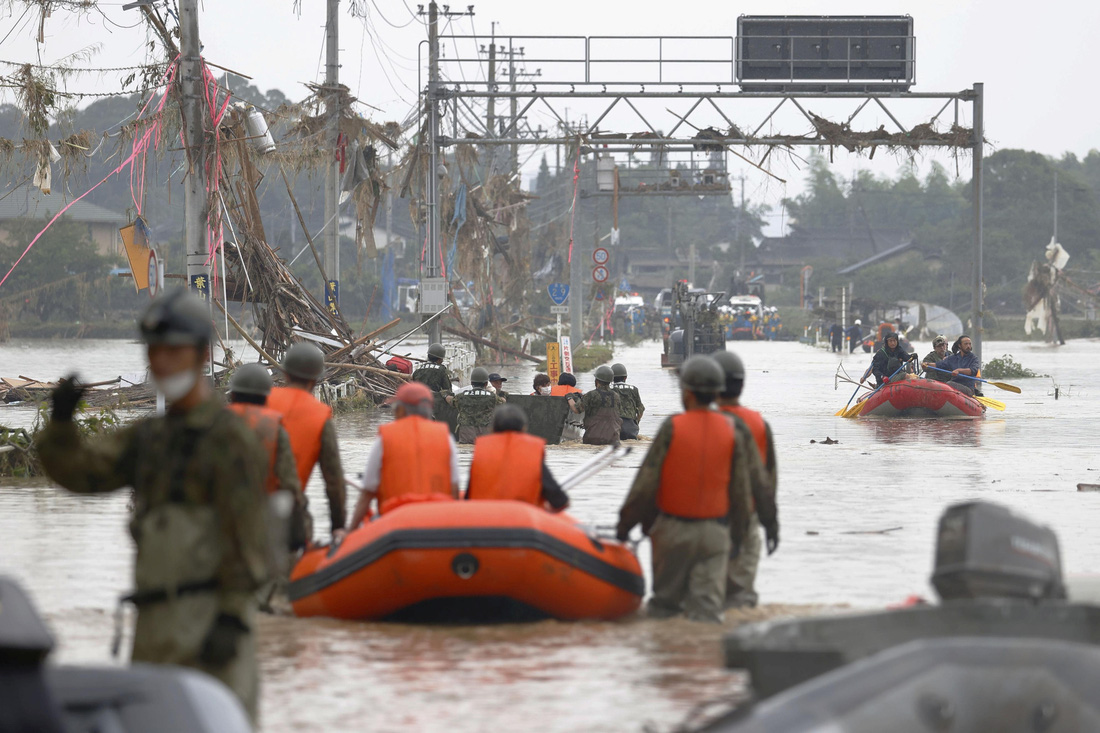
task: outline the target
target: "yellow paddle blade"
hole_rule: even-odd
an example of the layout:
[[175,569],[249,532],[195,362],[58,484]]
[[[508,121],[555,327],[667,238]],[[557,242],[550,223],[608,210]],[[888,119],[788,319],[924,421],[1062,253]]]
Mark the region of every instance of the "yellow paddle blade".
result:
[[1000,411],[1004,411],[1006,408],[1006,404],[997,400],[991,398],[980,396],[975,396],[974,399],[975,399],[987,407]]
[[1021,389],[1017,386],[1005,383],[988,381],[988,383],[1003,390],[1008,391],[1019,394],[1021,393]]
[[848,418],[854,418],[860,415],[865,404],[865,402],[861,401],[853,405],[844,412],[843,417]]

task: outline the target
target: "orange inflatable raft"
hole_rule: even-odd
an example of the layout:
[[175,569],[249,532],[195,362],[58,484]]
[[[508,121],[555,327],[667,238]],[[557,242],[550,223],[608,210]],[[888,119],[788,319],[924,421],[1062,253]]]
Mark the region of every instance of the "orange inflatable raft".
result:
[[340,545],[309,550],[295,566],[287,592],[297,616],[327,616],[341,619],[464,622],[512,621],[551,618],[564,620],[613,619],[635,612],[646,590],[638,558],[622,543],[590,536],[586,529],[565,514],[552,514],[520,501],[424,501],[406,504],[350,532]]

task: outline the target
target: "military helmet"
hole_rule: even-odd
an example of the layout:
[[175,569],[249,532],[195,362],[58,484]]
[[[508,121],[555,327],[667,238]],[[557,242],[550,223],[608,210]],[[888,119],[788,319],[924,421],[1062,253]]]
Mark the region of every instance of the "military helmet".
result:
[[196,296],[183,289],[175,289],[158,297],[148,306],[139,322],[140,333],[143,341],[149,345],[192,346],[203,346],[210,343],[213,337],[213,329],[209,306]]
[[242,366],[235,371],[229,382],[229,391],[234,394],[267,396],[270,392],[272,387],[272,379],[266,368],[256,362]]
[[427,353],[429,357],[433,357],[441,359],[445,358],[446,354],[445,347],[440,343],[434,343],[429,346]]
[[742,360],[735,353],[723,350],[714,353],[710,355],[713,360],[723,369],[726,379],[744,380],[745,376],[745,369]]
[[683,363],[680,372],[681,388],[697,392],[711,394],[717,394],[725,388],[725,375],[722,368],[714,359],[708,356],[697,355],[690,358]]
[[475,367],[471,372],[470,379],[471,383],[488,383],[489,373],[485,368],[481,367]]
[[315,345],[305,342],[294,343],[287,351],[282,362],[282,368],[289,376],[303,380],[316,381],[324,374],[324,357],[322,351]]
[[614,377],[628,377],[626,366],[620,363],[616,363],[612,365],[611,369]]
[[605,365],[602,365],[595,370],[594,376],[597,381],[609,383],[613,381],[614,375],[612,368]]

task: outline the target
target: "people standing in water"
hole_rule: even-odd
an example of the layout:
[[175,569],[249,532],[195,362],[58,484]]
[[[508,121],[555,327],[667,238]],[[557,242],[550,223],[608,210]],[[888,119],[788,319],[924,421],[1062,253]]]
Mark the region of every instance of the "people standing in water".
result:
[[611,387],[618,395],[620,399],[620,416],[622,420],[622,427],[620,433],[620,440],[633,440],[638,438],[640,421],[645,409],[644,405],[641,400],[639,391],[636,387],[625,383],[628,375],[625,365],[617,363],[612,365],[613,380]]
[[320,349],[311,343],[301,342],[292,345],[287,351],[281,366],[287,378],[287,387],[273,387],[268,397],[267,406],[283,415],[283,424],[289,436],[303,494],[315,466],[320,465],[329,506],[331,535],[334,541],[341,539],[345,533],[346,511],[346,490],[337,434],[330,407],[312,396],[317,384],[324,372],[324,356]]
[[623,542],[638,523],[652,544],[653,594],[646,609],[651,617],[666,618],[682,614],[692,620],[721,622],[726,592],[728,562],[732,548],[740,548],[752,513],[752,473],[763,482],[761,464],[748,429],[711,407],[726,383],[722,368],[708,356],[693,356],[682,365],[680,379],[683,413],[665,419],[646,455],[622,507],[616,533]]
[[770,426],[760,413],[743,406],[740,401],[745,379],[745,368],[740,358],[732,352],[720,351],[711,355],[724,371],[725,385],[717,400],[719,409],[742,422],[751,434],[767,480],[765,484],[753,483],[753,513],[748,530],[736,556],[730,558],[727,576],[726,608],[743,607],[755,607],[758,602],[755,582],[761,554],[760,530],[763,524],[767,539],[767,552],[769,556],[778,548],[779,530],[776,501],[777,491],[777,466],[774,442]]
[[855,349],[862,345],[863,335],[861,319],[855,319],[852,326],[848,330],[847,334],[849,341],[849,353],[853,353]]
[[[571,399],[570,404],[570,410],[567,414],[561,440],[566,441],[580,440],[583,434],[584,420],[583,409],[579,411],[573,408],[575,404]],[[551,395],[567,397],[572,394],[583,394],[577,386],[575,375],[564,371],[559,377],[558,384],[552,387]]]
[[619,443],[622,426],[622,418],[620,417],[621,401],[618,394],[611,390],[610,386],[614,376],[611,368],[605,365],[597,368],[595,372],[595,388],[581,396],[570,396],[570,409],[575,414],[584,413],[584,433],[582,443],[592,445],[611,445]]
[[427,361],[422,363],[412,374],[411,379],[425,385],[430,390],[441,395],[448,403],[452,403],[453,392],[451,374],[443,362],[446,355],[445,347],[439,343],[434,343],[429,346],[427,354]]
[[458,442],[462,444],[473,444],[478,437],[490,433],[493,412],[503,400],[496,392],[489,387],[489,373],[482,367],[476,367],[471,371],[470,388],[460,391],[453,399],[458,412]]
[[537,373],[533,380],[533,390],[530,396],[550,396],[552,392],[551,378],[546,374],[542,373]]
[[433,394],[425,385],[413,381],[400,386],[395,395],[386,404],[393,407],[393,420],[379,428],[378,437],[371,448],[362,481],[362,489],[353,513],[351,527],[357,527],[370,513],[371,502],[376,499],[380,515],[386,513],[410,497],[416,498],[455,499],[459,497],[457,448],[446,423],[432,421]]
[[509,395],[504,389],[504,382],[508,381],[508,379],[503,377],[498,373],[489,373],[488,381],[490,385],[496,392],[499,398],[505,398]]
[[466,499],[518,500],[541,507],[545,506],[555,513],[568,507],[569,499],[545,464],[545,440],[527,433],[527,418],[525,413],[513,404],[497,407],[493,417],[493,433],[478,438],[475,444]]
[[37,442],[38,455],[49,477],[75,493],[104,493],[131,486],[134,506],[129,529],[136,545],[133,593],[126,598],[138,607],[132,661],[192,667],[220,679],[239,697],[252,720],[256,721],[259,679],[254,632],[256,595],[269,576],[269,546],[264,484],[269,459],[245,421],[226,408],[205,374],[213,332],[208,305],[185,291],[176,289],[153,300],[139,322],[153,381],[170,406],[164,416],[141,419],[126,427],[93,440],[84,440],[72,418],[85,390],[71,377],[62,380],[52,394],[52,415]]

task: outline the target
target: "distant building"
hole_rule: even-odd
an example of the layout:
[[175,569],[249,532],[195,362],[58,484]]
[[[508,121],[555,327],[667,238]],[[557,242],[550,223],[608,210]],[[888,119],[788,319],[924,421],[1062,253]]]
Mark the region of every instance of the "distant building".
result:
[[904,252],[912,247],[914,237],[906,228],[879,228],[822,227],[818,228],[796,228],[785,237],[765,237],[749,261],[748,267],[764,274],[768,283],[781,283],[783,272],[793,268],[799,268],[813,260],[832,259],[842,264],[841,270],[850,265],[862,266],[889,259]]
[[[100,255],[115,257],[123,255],[122,243],[119,228],[129,223],[129,219],[124,215],[82,200],[73,204],[65,213],[65,217],[86,227],[89,236]],[[8,242],[9,222],[19,219],[49,220],[69,202],[58,194],[44,195],[37,188],[28,186],[9,192],[0,199],[0,241]]]

